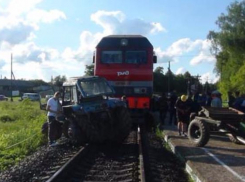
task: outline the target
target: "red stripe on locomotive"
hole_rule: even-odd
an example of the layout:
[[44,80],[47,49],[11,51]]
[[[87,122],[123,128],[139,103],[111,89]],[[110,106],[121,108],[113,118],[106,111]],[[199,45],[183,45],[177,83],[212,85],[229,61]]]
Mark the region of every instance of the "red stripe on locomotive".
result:
[[131,109],[145,109],[145,108],[149,109],[150,105],[150,98],[148,97],[127,97],[128,107]]

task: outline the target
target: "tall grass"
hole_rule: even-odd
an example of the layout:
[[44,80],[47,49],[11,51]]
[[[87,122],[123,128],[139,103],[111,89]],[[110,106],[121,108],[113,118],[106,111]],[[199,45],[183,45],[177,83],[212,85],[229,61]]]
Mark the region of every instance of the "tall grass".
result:
[[0,171],[1,171],[15,164],[19,161],[23,159],[27,155],[28,155],[37,149],[45,140],[41,133],[41,127],[44,122],[46,118],[45,113],[39,109],[39,102],[33,102],[29,100],[25,100],[21,102],[16,101],[12,102],[0,102]]

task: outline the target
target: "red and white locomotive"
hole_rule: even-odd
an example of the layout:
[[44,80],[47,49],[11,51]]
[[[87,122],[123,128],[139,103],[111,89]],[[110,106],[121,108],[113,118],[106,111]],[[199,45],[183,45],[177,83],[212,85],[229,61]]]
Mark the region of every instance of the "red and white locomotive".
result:
[[122,96],[126,96],[129,110],[136,110],[149,109],[150,105],[150,100],[153,93],[153,64],[157,62],[157,58],[154,54],[153,47],[152,45],[146,37],[139,35],[111,35],[103,38],[101,40],[96,47],[95,55],[93,60],[95,64],[94,69],[94,75],[103,77],[107,79],[115,91],[115,97],[121,98]]

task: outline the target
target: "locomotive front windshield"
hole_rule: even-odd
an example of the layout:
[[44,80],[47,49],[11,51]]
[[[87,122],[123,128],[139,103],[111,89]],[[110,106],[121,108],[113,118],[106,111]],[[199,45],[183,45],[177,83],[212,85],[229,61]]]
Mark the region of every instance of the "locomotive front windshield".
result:
[[112,94],[113,92],[113,91],[109,85],[108,87],[108,84],[102,79],[98,80],[82,81],[81,80],[80,85],[85,96],[86,97],[88,97],[98,95],[105,95]]
[[122,63],[122,51],[103,51],[102,54],[102,63]]
[[126,56],[125,61],[126,63],[139,64],[145,63],[147,62],[146,59],[146,51],[126,51]]
[[[146,51],[140,51],[142,50],[137,51],[133,51],[129,50],[131,51],[102,51],[102,57],[101,62],[104,63],[111,64],[116,63],[114,64],[120,63],[137,64],[146,64],[147,62],[147,55]],[[124,58],[125,60],[122,59]]]

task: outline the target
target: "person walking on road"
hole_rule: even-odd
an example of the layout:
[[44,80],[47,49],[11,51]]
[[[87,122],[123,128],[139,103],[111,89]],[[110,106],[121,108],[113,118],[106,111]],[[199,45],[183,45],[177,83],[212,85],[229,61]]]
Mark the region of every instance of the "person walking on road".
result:
[[176,114],[178,122],[178,126],[179,136],[183,135],[182,134],[186,137],[187,137],[187,133],[186,135],[187,129],[187,125],[189,121],[190,115],[190,106],[188,102],[185,101],[187,101],[187,97],[186,95],[182,95],[176,102],[175,106],[176,110]]
[[52,147],[57,145],[58,144],[54,141],[60,137],[62,132],[61,125],[57,120],[56,117],[62,112],[59,101],[60,93],[61,92],[55,92],[54,96],[48,100],[46,108],[47,112],[48,111],[47,115],[48,121],[48,130],[49,146],[51,146]]

